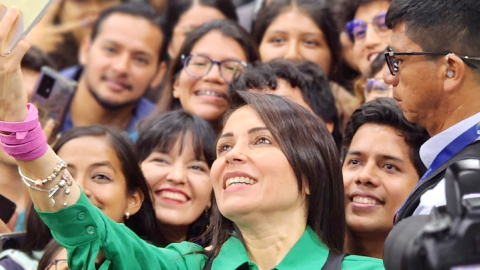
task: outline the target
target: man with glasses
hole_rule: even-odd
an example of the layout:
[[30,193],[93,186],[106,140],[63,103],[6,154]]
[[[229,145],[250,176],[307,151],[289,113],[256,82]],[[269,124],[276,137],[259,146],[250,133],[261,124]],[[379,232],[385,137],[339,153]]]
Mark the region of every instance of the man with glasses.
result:
[[478,142],[480,131],[480,31],[480,22],[479,18],[480,8],[480,0],[393,0],[386,17],[386,24],[392,30],[391,46],[385,53],[389,71],[384,73],[386,83],[393,85],[393,95],[408,120],[425,128],[432,137],[420,148],[420,156],[428,170],[421,178],[419,183],[397,214],[396,222],[411,215],[428,214],[434,206],[446,205],[444,176],[446,167],[454,160],[472,156],[480,158],[480,146]]

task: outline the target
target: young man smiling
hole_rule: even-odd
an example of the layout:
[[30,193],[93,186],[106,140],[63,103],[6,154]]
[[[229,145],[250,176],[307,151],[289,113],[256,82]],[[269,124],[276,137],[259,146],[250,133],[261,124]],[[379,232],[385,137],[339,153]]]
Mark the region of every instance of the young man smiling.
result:
[[140,3],[121,4],[103,12],[94,26],[91,38],[83,43],[80,52],[80,62],[84,68],[78,66],[67,69],[62,73],[67,77],[78,79],[78,87],[61,130],[63,132],[75,126],[84,126],[97,124],[115,126],[130,133],[134,132],[136,123],[150,114],[154,110],[155,105],[142,97],[151,86],[156,84],[163,74],[160,63],[165,55],[164,38],[161,25],[161,19],[149,5]]

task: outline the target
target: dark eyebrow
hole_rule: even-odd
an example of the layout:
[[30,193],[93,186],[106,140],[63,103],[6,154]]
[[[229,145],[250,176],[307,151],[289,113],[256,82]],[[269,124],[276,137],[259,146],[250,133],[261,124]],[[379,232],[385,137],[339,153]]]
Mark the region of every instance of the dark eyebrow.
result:
[[103,167],[107,167],[111,168],[116,174],[116,171],[112,164],[110,162],[106,161],[104,162],[95,163],[90,166],[92,168]]
[[404,161],[401,159],[397,157],[388,155],[380,155],[382,158],[383,159],[391,160],[403,163]]
[[[140,55],[145,56],[151,58],[155,57],[150,53],[145,51],[138,50],[134,50],[133,53],[137,55]],[[109,43],[115,46],[123,47],[120,43],[114,42],[116,41],[106,39],[105,42],[108,43]]]
[[233,132],[229,132],[227,133],[226,133],[220,136],[219,139],[222,138],[229,137],[233,137],[234,136]]
[[264,127],[258,127],[250,129],[247,133],[249,134],[254,133],[260,131],[267,130],[268,132],[268,128]]
[[[253,128],[249,130],[248,131],[247,133],[249,134],[254,133],[259,131],[268,130],[266,127],[255,127],[257,128]],[[219,139],[222,138],[229,137],[233,137],[234,135],[234,133],[233,132],[230,132],[226,133],[220,136]]]
[[[404,161],[400,158],[394,156],[388,155],[379,155],[382,159],[389,160],[391,160],[403,163]],[[360,151],[351,151],[347,152],[347,156],[348,155],[360,156],[364,154]]]

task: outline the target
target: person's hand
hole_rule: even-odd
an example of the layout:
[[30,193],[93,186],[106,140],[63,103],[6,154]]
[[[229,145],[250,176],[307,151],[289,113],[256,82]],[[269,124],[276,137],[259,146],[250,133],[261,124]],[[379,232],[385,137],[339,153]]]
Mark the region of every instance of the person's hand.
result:
[[45,15],[42,19],[31,31],[28,35],[29,39],[31,40],[32,44],[42,50],[43,52],[48,53],[56,50],[60,44],[64,41],[64,33],[71,32],[79,28],[88,26],[92,22],[92,18],[76,21],[63,23],[56,25],[54,23],[56,16],[60,13],[62,5],[65,0],[55,0],[52,4],[48,9]]
[[18,213],[16,210],[13,215],[10,219],[7,224],[5,223],[0,219],[0,234],[7,233],[12,233],[15,229],[16,224],[18,219]]
[[[23,57],[30,47],[31,45],[29,41],[24,38],[17,45],[8,55],[0,55],[0,121],[15,122],[22,122],[25,118],[27,114],[27,110],[26,106],[27,102],[27,95],[24,91],[20,64]],[[12,28],[12,26],[20,13],[17,7],[11,7],[0,23],[0,44],[5,44],[5,40]]]

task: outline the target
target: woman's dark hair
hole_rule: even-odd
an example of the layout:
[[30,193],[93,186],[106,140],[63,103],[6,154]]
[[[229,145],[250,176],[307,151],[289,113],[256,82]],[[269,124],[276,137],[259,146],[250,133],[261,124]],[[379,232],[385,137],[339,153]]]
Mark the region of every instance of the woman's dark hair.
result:
[[166,44],[170,43],[172,38],[174,29],[177,25],[178,21],[180,20],[181,16],[197,4],[203,6],[211,7],[216,9],[224,15],[226,19],[234,20],[237,23],[238,19],[235,6],[231,0],[197,0],[199,1],[191,0],[170,0],[167,4],[165,15],[165,24]]
[[[169,73],[168,86],[163,90],[161,98],[159,102],[159,109],[158,114],[175,109],[180,109],[181,105],[179,100],[174,98],[172,93],[174,83],[183,68],[183,62],[181,56],[184,55],[186,56],[190,54],[193,48],[199,40],[208,34],[216,31],[227,37],[234,39],[242,48],[246,56],[248,64],[259,60],[258,52],[255,44],[245,30],[235,22],[228,20],[213,20],[202,25],[189,33],[177,57],[172,64]],[[223,46],[220,44],[212,44],[212,46]]]
[[329,79],[336,81],[339,79],[338,69],[338,65],[340,62],[341,46],[339,36],[339,32],[335,23],[333,12],[327,3],[323,0],[272,0],[272,2],[262,8],[257,17],[254,27],[253,38],[257,45],[259,46],[268,28],[277,17],[286,11],[294,9],[305,13],[318,27],[323,33],[328,46],[330,50],[332,59],[329,74]]
[[247,69],[246,73],[240,76],[233,82],[229,85],[229,91],[247,91],[251,89],[259,89],[268,88],[274,91],[278,86],[278,79],[283,79],[293,88],[297,87],[301,92],[303,99],[312,109],[314,113],[326,122],[331,122],[334,126],[332,134],[339,151],[341,150],[342,136],[339,121],[338,113],[333,95],[328,82],[326,75],[318,64],[305,60],[292,61],[284,59],[276,59],[269,62],[263,63],[259,63]]
[[[51,239],[46,246],[44,250],[44,253],[38,264],[38,268],[36,269],[40,269],[42,270],[47,268],[53,260],[59,253],[64,247],[59,244],[55,239]],[[61,258],[64,259],[68,259],[66,258]]]
[[52,149],[57,153],[65,144],[74,139],[85,137],[93,137],[104,138],[115,152],[122,165],[122,172],[126,180],[127,192],[131,194],[139,190],[143,193],[144,199],[139,211],[125,220],[124,224],[134,232],[141,238],[158,246],[164,246],[166,243],[165,237],[161,235],[158,226],[152,200],[151,192],[140,168],[138,156],[133,143],[127,134],[111,127],[99,126],[89,126],[85,127],[77,127],[70,130],[63,134],[55,144]]
[[[346,225],[344,211],[344,193],[339,154],[331,135],[319,118],[300,105],[286,99],[277,96],[265,94],[255,94],[244,91],[232,91],[231,96],[230,109],[225,118],[227,122],[229,117],[237,109],[247,105],[253,108],[265,124],[289,162],[295,174],[299,193],[304,192],[305,186],[309,188],[311,194],[306,197],[308,212],[307,223],[316,233],[321,241],[333,252],[342,252]],[[235,230],[239,239],[243,241],[241,232],[236,225],[221,214],[214,199],[211,222],[207,236],[212,239],[212,248],[210,256],[217,256],[222,246]]]
[[406,144],[408,145],[410,154],[410,159],[415,167],[417,172],[420,176],[424,174],[426,169],[419,155],[419,149],[424,142],[430,138],[430,137],[426,130],[418,125],[410,122],[405,118],[401,109],[396,104],[394,99],[388,98],[379,98],[372,101],[365,103],[352,114],[351,118],[346,127],[343,144],[342,153],[342,160],[344,160],[346,156],[354,136],[360,127],[366,124],[375,124],[388,126],[394,128],[403,137]]
[[[216,135],[209,123],[205,120],[197,116],[189,114],[181,110],[175,110],[158,116],[147,122],[140,130],[136,145],[141,163],[153,152],[156,151],[164,153],[170,152],[179,139],[182,143],[181,152],[186,147],[192,145],[196,160],[203,160],[211,167],[215,159],[215,145]],[[203,234],[209,222],[209,214],[203,214],[194,222],[190,226],[188,235],[191,240]]]
[[354,89],[355,95],[362,105],[365,101],[364,89],[368,79],[373,78],[376,74],[380,72],[386,64],[385,59],[384,53],[380,53],[374,60],[371,64],[370,66],[361,77],[356,80],[354,84]]
[[26,231],[25,240],[21,249],[22,251],[31,256],[33,251],[39,251],[43,250],[52,238],[52,235],[50,230],[40,217],[36,210],[35,210],[32,201],[28,205],[26,212]]

